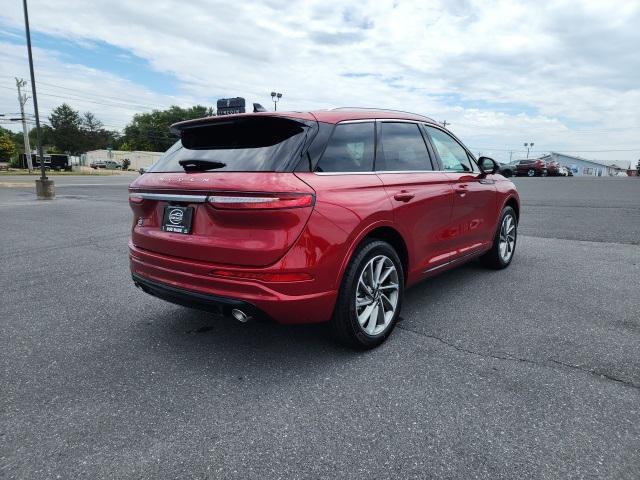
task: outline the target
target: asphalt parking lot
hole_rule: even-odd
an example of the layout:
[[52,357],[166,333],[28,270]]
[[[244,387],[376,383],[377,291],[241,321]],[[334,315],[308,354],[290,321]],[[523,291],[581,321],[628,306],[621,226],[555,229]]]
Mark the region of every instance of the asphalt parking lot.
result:
[[487,271],[474,262],[427,281],[408,291],[400,324],[388,342],[374,352],[352,352],[334,344],[321,325],[288,327],[259,323],[246,325],[162,302],[134,288],[129,275],[126,245],[131,217],[126,196],[127,177],[56,177],[58,199],[52,202],[35,202],[30,179],[0,176],[0,289],[0,477],[9,479],[72,478],[576,478],[640,479],[640,178],[517,178],[523,202],[519,241],[513,265],[503,272]]

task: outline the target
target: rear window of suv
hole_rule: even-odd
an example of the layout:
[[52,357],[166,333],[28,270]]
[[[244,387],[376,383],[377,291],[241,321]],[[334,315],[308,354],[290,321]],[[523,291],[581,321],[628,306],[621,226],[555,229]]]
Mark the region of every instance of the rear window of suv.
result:
[[207,171],[263,172],[284,170],[299,154],[310,126],[303,122],[285,118],[264,116],[260,117],[238,118],[185,128],[181,132],[181,139],[162,155],[148,172],[185,172],[184,162],[191,162],[190,170]]

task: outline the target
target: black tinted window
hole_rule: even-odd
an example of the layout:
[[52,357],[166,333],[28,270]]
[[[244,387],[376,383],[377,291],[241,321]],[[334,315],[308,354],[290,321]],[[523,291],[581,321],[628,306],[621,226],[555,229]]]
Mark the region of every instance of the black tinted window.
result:
[[181,139],[166,152],[150,170],[152,172],[184,172],[185,168],[179,162],[193,161],[196,166],[191,169],[206,171],[281,171],[299,151],[309,127],[303,123],[285,118],[264,116],[220,121],[185,129],[181,133]]
[[349,172],[372,171],[375,145],[374,128],[374,122],[365,123],[337,124],[323,154],[316,168],[318,172]]
[[473,165],[465,149],[452,137],[446,133],[436,128],[425,126],[431,138],[434,147],[437,151],[443,166],[444,170],[459,172],[469,172],[473,171]]
[[429,157],[425,142],[419,129],[418,125],[410,123],[396,123],[384,122],[381,126],[381,136],[383,157],[377,162],[376,170],[397,171],[428,170],[433,170]]

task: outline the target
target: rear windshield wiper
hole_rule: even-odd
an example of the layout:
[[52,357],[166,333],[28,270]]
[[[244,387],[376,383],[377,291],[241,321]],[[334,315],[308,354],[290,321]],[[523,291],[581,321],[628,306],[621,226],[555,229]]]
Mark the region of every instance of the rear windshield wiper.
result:
[[185,171],[205,171],[223,168],[227,165],[225,163],[213,160],[180,160],[178,163],[183,167]]

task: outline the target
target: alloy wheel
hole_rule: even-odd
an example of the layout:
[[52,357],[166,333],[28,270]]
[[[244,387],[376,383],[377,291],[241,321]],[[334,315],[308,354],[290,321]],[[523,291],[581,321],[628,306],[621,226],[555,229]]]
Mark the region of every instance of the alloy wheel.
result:
[[516,239],[516,223],[514,217],[508,213],[503,219],[500,231],[499,244],[499,251],[501,259],[505,264],[509,262],[514,252]]
[[365,333],[372,336],[379,335],[387,329],[394,317],[398,305],[399,295],[399,289],[398,272],[392,260],[384,255],[378,255],[369,260],[360,274],[356,291],[355,306],[359,325]]

